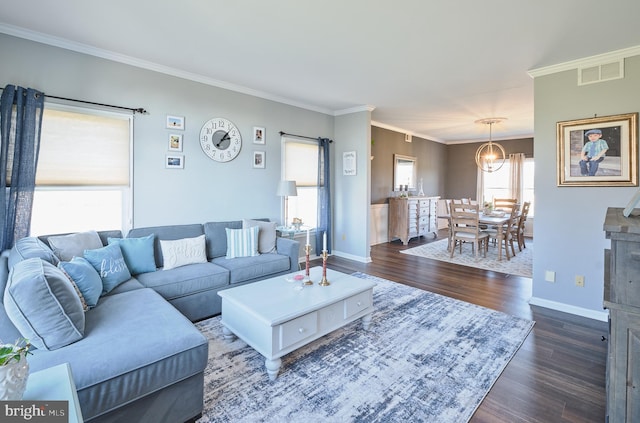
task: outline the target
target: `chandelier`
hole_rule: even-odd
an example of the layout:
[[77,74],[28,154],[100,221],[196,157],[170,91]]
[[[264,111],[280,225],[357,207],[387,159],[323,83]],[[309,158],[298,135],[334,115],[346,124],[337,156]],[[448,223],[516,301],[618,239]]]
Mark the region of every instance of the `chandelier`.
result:
[[500,117],[496,117],[494,118],[486,118],[475,121],[475,123],[481,123],[489,126],[489,141],[481,145],[476,152],[475,159],[476,164],[479,169],[485,172],[491,173],[500,169],[503,165],[506,159],[505,149],[500,144],[492,142],[492,125],[506,120],[506,118]]

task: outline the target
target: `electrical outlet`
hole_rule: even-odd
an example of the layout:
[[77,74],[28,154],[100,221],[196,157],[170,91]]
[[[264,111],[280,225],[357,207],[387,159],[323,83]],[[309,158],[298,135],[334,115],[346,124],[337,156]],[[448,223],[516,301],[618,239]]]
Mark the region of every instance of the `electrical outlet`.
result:
[[545,273],[545,280],[548,282],[554,283],[555,281],[555,273],[556,272],[547,270]]
[[575,278],[575,285],[579,287],[584,287],[585,279],[586,278],[582,275],[576,275]]

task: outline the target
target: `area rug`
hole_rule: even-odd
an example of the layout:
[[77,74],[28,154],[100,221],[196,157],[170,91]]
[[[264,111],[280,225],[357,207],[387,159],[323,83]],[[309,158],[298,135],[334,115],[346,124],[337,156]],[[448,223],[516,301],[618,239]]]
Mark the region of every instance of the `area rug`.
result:
[[534,322],[357,272],[354,276],[374,280],[374,315],[369,330],[364,330],[358,320],[283,357],[282,367],[277,379],[271,383],[265,371],[264,358],[241,340],[224,341],[219,316],[195,324],[209,340],[209,358],[205,376],[203,417],[197,422],[423,422],[456,423],[468,421],[533,327]]
[[502,260],[498,260],[497,251],[497,247],[490,246],[485,258],[480,253],[476,259],[472,251],[471,245],[464,245],[462,251],[462,255],[459,251],[459,246],[451,259],[450,253],[447,249],[447,240],[443,239],[416,247],[399,251],[402,253],[472,267],[525,277],[532,278],[533,246],[533,242],[529,241],[526,242],[526,248],[519,252],[516,246],[516,255],[509,260],[506,259],[503,250]]

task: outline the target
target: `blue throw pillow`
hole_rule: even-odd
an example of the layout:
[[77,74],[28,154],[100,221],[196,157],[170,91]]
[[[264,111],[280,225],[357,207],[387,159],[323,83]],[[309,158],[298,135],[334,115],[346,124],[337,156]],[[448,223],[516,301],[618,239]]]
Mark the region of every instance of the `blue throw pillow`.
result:
[[130,272],[133,275],[155,271],[156,267],[154,253],[155,234],[152,234],[148,236],[139,238],[108,238],[108,244],[119,244],[122,254]]
[[106,294],[122,283],[130,279],[131,275],[124,259],[119,245],[112,244],[98,249],[84,251],[84,258],[87,259],[96,270],[102,280],[103,289],[102,294]]
[[85,327],[85,317],[81,302],[72,284],[62,271],[54,265],[39,258],[30,258],[19,262],[13,267],[9,274],[4,299],[4,305],[8,316],[23,337],[27,338],[37,349],[52,350],[66,346],[83,338]]
[[83,296],[88,307],[92,308],[96,306],[103,289],[102,279],[92,264],[88,262],[85,258],[79,257],[75,257],[69,262],[60,262],[58,265],[74,282]]

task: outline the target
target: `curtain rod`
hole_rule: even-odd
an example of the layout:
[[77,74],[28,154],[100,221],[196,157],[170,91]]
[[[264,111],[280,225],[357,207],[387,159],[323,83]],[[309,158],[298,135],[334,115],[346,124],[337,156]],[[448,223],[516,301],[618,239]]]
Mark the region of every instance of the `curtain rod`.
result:
[[[145,114],[148,112],[143,108],[132,108],[126,107],[107,104],[75,99],[44,94],[44,96],[49,98],[80,103],[112,108],[123,110],[127,110],[135,113]],[[0,87],[0,92],[4,89]]]
[[[281,131],[278,133],[282,136],[286,136],[285,135],[312,140],[318,140],[319,137],[311,137],[293,134],[288,133]],[[333,140],[329,140],[330,143],[333,143]]]

